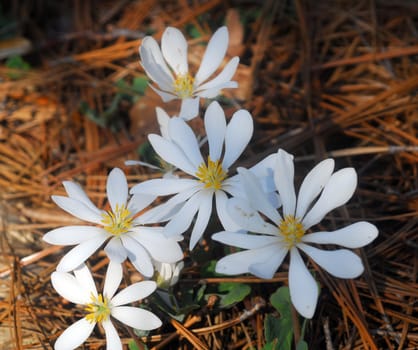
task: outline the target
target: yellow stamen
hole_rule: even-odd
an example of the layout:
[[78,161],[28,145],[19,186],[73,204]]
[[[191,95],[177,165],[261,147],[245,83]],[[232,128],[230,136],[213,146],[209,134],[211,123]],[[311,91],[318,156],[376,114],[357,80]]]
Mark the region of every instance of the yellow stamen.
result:
[[282,235],[284,241],[289,249],[296,245],[296,244],[300,243],[302,238],[305,233],[305,230],[300,220],[292,215],[286,215],[280,223],[278,227],[281,235]]
[[85,318],[91,323],[98,322],[102,322],[108,319],[111,312],[109,301],[106,297],[104,297],[100,294],[96,297],[92,292],[91,297],[91,302],[85,306],[85,311],[89,312]]
[[219,160],[213,162],[208,156],[208,166],[203,162],[199,167],[196,173],[196,177],[200,180],[199,181],[205,184],[204,188],[212,188],[216,190],[221,189],[223,180],[227,177],[227,174],[222,167],[222,165]]
[[104,229],[113,235],[118,236],[129,231],[132,226],[132,221],[133,219],[130,211],[126,207],[125,205],[116,205],[116,212],[108,211],[102,214],[102,224],[104,225]]
[[194,78],[188,73],[186,73],[186,74],[178,76],[174,82],[173,84],[173,88],[174,90],[180,98],[188,98],[192,97],[194,88]]

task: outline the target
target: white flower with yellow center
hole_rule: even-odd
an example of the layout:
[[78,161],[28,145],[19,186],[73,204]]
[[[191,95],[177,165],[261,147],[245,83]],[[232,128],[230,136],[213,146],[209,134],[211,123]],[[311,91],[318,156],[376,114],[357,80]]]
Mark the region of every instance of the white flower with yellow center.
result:
[[158,85],[158,88],[151,85],[152,89],[161,96],[164,102],[176,99],[182,99],[181,109],[179,116],[187,120],[197,116],[199,108],[199,98],[215,98],[223,88],[237,88],[237,82],[231,81],[239,62],[239,57],[232,58],[215,78],[207,81],[220,66],[225,56],[229,40],[227,27],[222,27],[217,30],[209,41],[200,66],[194,78],[189,71],[187,54],[188,46],[186,39],[178,29],[169,26],[163,33],[161,43],[161,50],[155,39],[149,36],[143,39],[139,51],[142,65],[149,78]]
[[128,202],[128,183],[122,170],[115,168],[110,173],[107,180],[107,195],[111,210],[105,211],[97,208],[78,184],[67,181],[63,183],[68,196],[52,196],[53,201],[62,209],[80,219],[96,224],[98,226],[68,226],[55,229],[50,231],[44,235],[44,240],[50,244],[61,245],[77,245],[65,255],[57,266],[57,270],[65,272],[72,270],[81,264],[99,248],[105,241],[109,241],[104,248],[110,260],[121,263],[128,257],[137,270],[145,276],[150,278],[153,274],[153,268],[152,259],[160,262],[173,263],[182,259],[183,255],[182,250],[178,242],[181,238],[180,236],[168,238],[162,233],[163,227],[148,227],[144,224],[156,223],[146,213],[140,214],[156,197],[151,195],[133,195]]
[[293,156],[279,149],[274,170],[274,181],[283,205],[283,216],[272,206],[251,172],[245,169],[238,169],[241,180],[249,201],[234,197],[228,201],[227,209],[232,219],[240,223],[251,233],[247,234],[223,231],[213,235],[211,239],[246,250],[226,256],[217,262],[216,272],[230,275],[251,273],[261,278],[272,278],[289,251],[290,254],[289,279],[290,294],[292,302],[300,314],[309,319],[314,313],[318,297],[318,287],[314,279],[306,267],[298,250],[302,251],[321,267],[334,276],[341,278],[355,278],[363,272],[363,266],[359,257],[348,249],[340,249],[328,251],[319,249],[308,244],[334,244],[350,248],[362,247],[374,240],[378,234],[376,227],[368,222],[358,222],[336,231],[308,233],[309,229],[320,222],[328,212],[346,203],[351,197],[357,185],[357,176],[354,168],[345,168],[334,173],[334,162],[331,158],[321,162],[311,170],[302,183],[297,199],[293,182],[294,174]]
[[61,296],[73,303],[83,305],[86,315],[68,328],[58,337],[54,346],[55,350],[71,350],[80,346],[89,336],[98,322],[106,333],[107,350],[122,350],[122,343],[115,327],[112,322],[112,317],[133,328],[143,330],[152,330],[161,326],[161,320],[151,312],[137,307],[125,306],[124,305],[145,298],[155,291],[156,287],[155,281],[143,281],[132,284],[115,295],[122,279],[122,266],[118,263],[110,262],[106,275],[102,294],[98,293],[90,271],[83,263],[73,273],[61,272],[54,272],[51,276],[52,285]]

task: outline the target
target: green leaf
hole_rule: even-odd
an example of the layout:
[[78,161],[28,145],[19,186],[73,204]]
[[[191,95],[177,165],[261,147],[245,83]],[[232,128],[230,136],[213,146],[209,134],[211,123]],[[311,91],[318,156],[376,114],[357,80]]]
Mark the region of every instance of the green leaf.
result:
[[142,347],[144,348],[140,349],[134,340],[131,340],[128,344],[128,346],[129,350],[148,350],[149,349],[145,344],[141,344],[144,346]]
[[308,350],[308,345],[305,341],[301,339],[301,341],[300,339],[296,347],[296,350]]
[[267,343],[273,343],[273,342],[277,344],[278,340],[278,336],[280,332],[280,324],[279,319],[271,314],[267,314],[265,317],[264,322],[264,332],[265,338]]
[[8,73],[8,75],[11,79],[16,80],[22,78],[25,74],[25,73],[31,69],[31,67],[29,63],[25,61],[22,57],[17,55],[18,56],[12,56],[7,59],[5,63],[5,67],[10,68],[15,70],[19,70],[21,72],[16,72],[16,71]]
[[219,292],[228,292],[222,296],[221,294],[220,305],[222,307],[227,307],[235,304],[243,300],[246,296],[250,294],[251,288],[249,285],[240,283],[234,283],[230,282],[230,283],[225,282],[219,284],[218,288]]
[[133,82],[132,87],[135,92],[139,94],[144,95],[144,94],[149,82],[147,78],[145,77],[135,77],[133,80]]

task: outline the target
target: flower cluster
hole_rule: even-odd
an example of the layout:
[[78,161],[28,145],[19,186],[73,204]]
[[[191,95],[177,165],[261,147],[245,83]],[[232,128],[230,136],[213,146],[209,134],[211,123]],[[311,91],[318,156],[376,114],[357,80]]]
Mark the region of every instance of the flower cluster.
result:
[[[183,254],[180,242],[191,227],[190,235],[186,236],[190,251],[197,246],[214,215],[220,222],[225,230],[212,235],[213,240],[239,249],[235,252],[217,261],[216,272],[231,275],[248,273],[267,279],[272,277],[289,253],[289,284],[291,300],[297,311],[306,318],[314,317],[319,291],[316,282],[302,259],[301,252],[332,275],[341,278],[355,278],[363,272],[362,260],[348,249],[323,250],[314,246],[318,244],[332,244],[347,248],[363,247],[375,239],[378,233],[375,226],[367,222],[358,222],[339,230],[314,232],[312,228],[320,222],[328,212],[346,203],[352,196],[357,185],[357,176],[354,168],[347,168],[334,172],[334,161],[330,159],[323,160],[310,171],[295,194],[293,156],[280,149],[248,169],[238,167],[238,174],[233,174],[231,168],[243,153],[252,138],[254,125],[251,114],[243,109],[236,111],[228,121],[220,104],[214,100],[208,105],[204,114],[205,138],[209,147],[203,147],[187,121],[199,115],[200,98],[214,98],[224,89],[239,86],[232,79],[239,62],[237,56],[231,59],[216,77],[209,79],[223,63],[228,43],[227,27],[218,28],[210,40],[197,73],[193,77],[189,71],[186,40],[179,30],[169,27],[162,36],[161,49],[152,37],[144,38],[139,50],[142,66],[154,84],[151,88],[165,100],[182,99],[178,116],[171,117],[160,107],[156,112],[162,135],[150,134],[148,139],[156,153],[169,171],[169,175],[135,184],[129,191],[127,178],[121,169],[115,168],[109,174],[106,188],[109,207],[104,210],[96,207],[78,184],[67,181],[63,185],[68,196],[52,196],[53,201],[62,209],[80,219],[91,223],[87,225],[60,227],[45,234],[44,240],[50,244],[74,246],[61,260],[52,276],[52,283],[57,292],[70,301],[84,306],[87,315],[63,332],[54,345],[56,349],[73,349],[85,341],[98,322],[105,330],[108,349],[121,349],[121,343],[110,317],[136,329],[151,330],[161,326],[159,318],[149,311],[137,307],[121,306],[149,296],[158,285],[150,279],[155,278],[162,288],[169,288],[179,280]],[[91,275],[84,262],[104,244],[105,252],[110,260],[102,294],[98,293]],[[115,295],[122,278],[122,265],[127,259],[147,281],[134,283]],[[162,204],[152,205],[157,197],[162,197]],[[173,175],[174,168],[180,170]]]

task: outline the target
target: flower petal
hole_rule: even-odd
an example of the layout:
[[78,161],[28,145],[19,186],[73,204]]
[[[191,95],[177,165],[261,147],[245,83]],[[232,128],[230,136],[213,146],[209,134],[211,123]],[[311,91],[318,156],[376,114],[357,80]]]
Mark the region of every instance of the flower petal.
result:
[[[234,57],[228,62],[220,73],[216,77],[201,85],[197,85],[196,91],[199,95],[205,93],[203,92],[222,88],[222,86],[227,87],[237,87],[238,84],[234,81],[230,81],[235,73],[239,63],[239,57]],[[232,83],[232,86],[228,86],[228,85]],[[211,96],[214,97],[216,96]]]
[[269,259],[263,262],[254,263],[249,266],[249,272],[253,274],[258,277],[268,279],[272,278],[279,267],[282,263],[288,252],[287,247],[275,245],[275,253],[271,255]]
[[133,328],[143,330],[152,330],[157,328],[161,326],[162,324],[161,320],[155,315],[149,311],[140,308],[127,306],[119,306],[112,308],[111,313],[112,316],[117,319],[121,322]]
[[156,195],[148,194],[134,194],[130,199],[127,206],[127,208],[133,216],[134,215],[140,212],[151,204],[157,197]]
[[59,207],[74,216],[82,220],[98,224],[100,224],[102,220],[101,216],[98,212],[93,210],[88,206],[82,202],[78,200],[68,197],[52,195],[51,198]]
[[327,213],[336,208],[346,203],[352,196],[357,185],[357,174],[353,168],[345,168],[336,172],[331,176],[318,200],[312,208],[306,215],[302,222],[306,230],[307,229],[320,222]]
[[58,272],[56,271],[51,274],[51,280],[53,288],[63,297],[72,303],[84,305],[90,302],[90,294],[79,282],[72,274],[64,272]]
[[108,200],[113,212],[116,213],[117,207],[119,208],[126,205],[128,196],[128,185],[126,177],[123,171],[118,168],[114,168],[109,174],[107,180],[107,188],[106,186]]
[[276,187],[274,181],[274,169],[276,164],[277,152],[266,157],[256,164],[249,169],[259,180],[262,186],[263,191],[267,193],[276,191]]
[[296,199],[294,184],[294,171],[293,156],[281,149],[279,149],[276,160],[276,164],[274,172],[274,177],[275,183],[281,199],[283,208],[283,216],[295,215]]
[[69,350],[78,348],[89,336],[92,332],[96,323],[90,323],[86,318],[82,318],[73,324],[69,327],[61,334],[57,340],[54,345],[54,350]]
[[317,232],[305,235],[301,240],[305,243],[330,244],[336,244],[344,247],[351,248],[359,248],[364,246],[368,244],[374,240],[378,235],[378,231],[376,227],[372,224],[368,222],[362,221],[363,222],[358,222],[338,230],[329,232]]
[[205,195],[201,197],[201,200],[196,220],[190,237],[189,248],[190,252],[192,250],[203,235],[207,227],[212,211],[213,194],[211,191],[207,191],[203,190]]
[[159,107],[156,107],[156,111],[157,119],[160,129],[161,135],[163,138],[169,139],[168,128],[168,124],[170,119],[171,119],[169,115],[165,112],[165,110]]
[[43,236],[43,240],[49,244],[60,245],[75,245],[80,243],[97,237],[101,235],[107,235],[106,231],[101,228],[93,226],[66,226],[60,228],[54,229],[48,232]]
[[196,86],[200,85],[203,82],[208,78],[215,72],[222,62],[225,56],[228,44],[229,38],[227,27],[223,26],[218,29],[212,36],[208,43],[198,71],[195,77],[195,82]]
[[149,85],[150,88],[160,96],[165,103],[179,98],[177,95],[172,92],[169,92],[161,90],[152,85]]
[[143,299],[151,294],[156,290],[157,286],[156,282],[152,281],[141,281],[143,282],[138,282],[131,285],[121,291],[112,298],[111,303],[113,307],[123,305],[137,301]]
[[167,27],[162,36],[161,43],[161,48],[163,55],[165,59],[174,71],[176,76],[181,75],[188,73],[187,49],[188,45],[186,40],[182,33],[176,28],[172,27]]
[[92,275],[88,267],[87,267],[84,263],[79,266],[75,268],[73,272],[75,277],[79,284],[81,289],[85,289],[85,290],[84,294],[89,296],[89,298],[92,294],[97,297],[98,293],[97,292],[96,286]]
[[217,85],[212,88],[208,89],[200,90],[195,93],[196,96],[209,99],[215,98],[220,94],[222,89],[229,88],[236,88],[238,87],[238,83],[234,81],[229,81]]
[[227,209],[228,198],[226,194],[221,190],[219,190],[215,192],[216,205],[216,209],[218,217],[222,225],[225,230],[233,232],[241,230],[242,228],[239,224],[235,222],[229,214],[228,210]]
[[106,350],[122,350],[122,344],[119,335],[112,322],[109,319],[104,321],[100,324],[102,325],[105,332],[106,338]]
[[107,244],[104,249],[110,261],[112,261],[116,263],[121,263],[125,260],[127,256],[127,252],[125,248],[122,243],[121,239],[118,237],[112,237]]
[[197,181],[192,179],[182,179],[170,178],[168,179],[155,179],[147,180],[136,185],[131,188],[131,194],[144,194],[149,195],[162,196],[169,195],[177,193],[182,192],[191,188],[196,185]]
[[334,159],[327,159],[322,161],[313,168],[307,175],[304,179],[299,191],[298,198],[296,213],[296,217],[302,219],[306,213],[307,209],[311,204],[314,199],[319,195],[330,178],[334,169]]
[[343,278],[353,278],[357,277],[363,273],[364,268],[360,258],[352,252],[346,249],[342,249],[330,251],[321,250],[317,248],[301,243],[297,246],[306,253],[313,260],[330,274],[336,277]]
[[107,270],[103,289],[103,293],[108,299],[112,299],[120,284],[122,280],[123,275],[123,271],[122,266],[120,263],[110,261]]
[[248,144],[252,136],[253,132],[253,121],[251,115],[248,111],[244,110],[240,110],[235,112],[230,121],[226,129],[225,138],[225,152],[222,164],[223,169],[228,169],[237,159],[241,155],[245,148]]
[[292,303],[298,312],[304,317],[310,319],[312,318],[315,311],[319,293],[316,281],[306,267],[299,253],[296,248],[292,248],[290,252],[289,281],[290,296]]
[[214,240],[222,243],[228,245],[244,249],[256,249],[272,245],[278,242],[278,238],[270,236],[258,235],[244,233],[230,232],[226,231],[222,231],[212,235],[212,240]]
[[79,184],[69,181],[64,181],[63,184],[66,191],[69,197],[79,201],[88,206],[91,210],[95,212],[99,215],[101,215],[101,211],[94,204],[87,195]]
[[214,101],[208,107],[205,113],[204,122],[209,145],[209,156],[212,161],[216,161],[220,159],[222,151],[226,130],[226,121],[224,112],[218,102]]
[[148,253],[144,247],[134,239],[128,235],[124,235],[122,238],[123,243],[125,247],[128,252],[128,257],[129,259],[137,270],[146,277],[150,277],[153,275],[154,269],[152,264],[151,259]]
[[199,111],[199,104],[200,98],[198,95],[197,97],[191,98],[182,98],[180,110],[179,114],[179,118],[183,119],[187,121],[188,121],[194,118],[198,115]]

